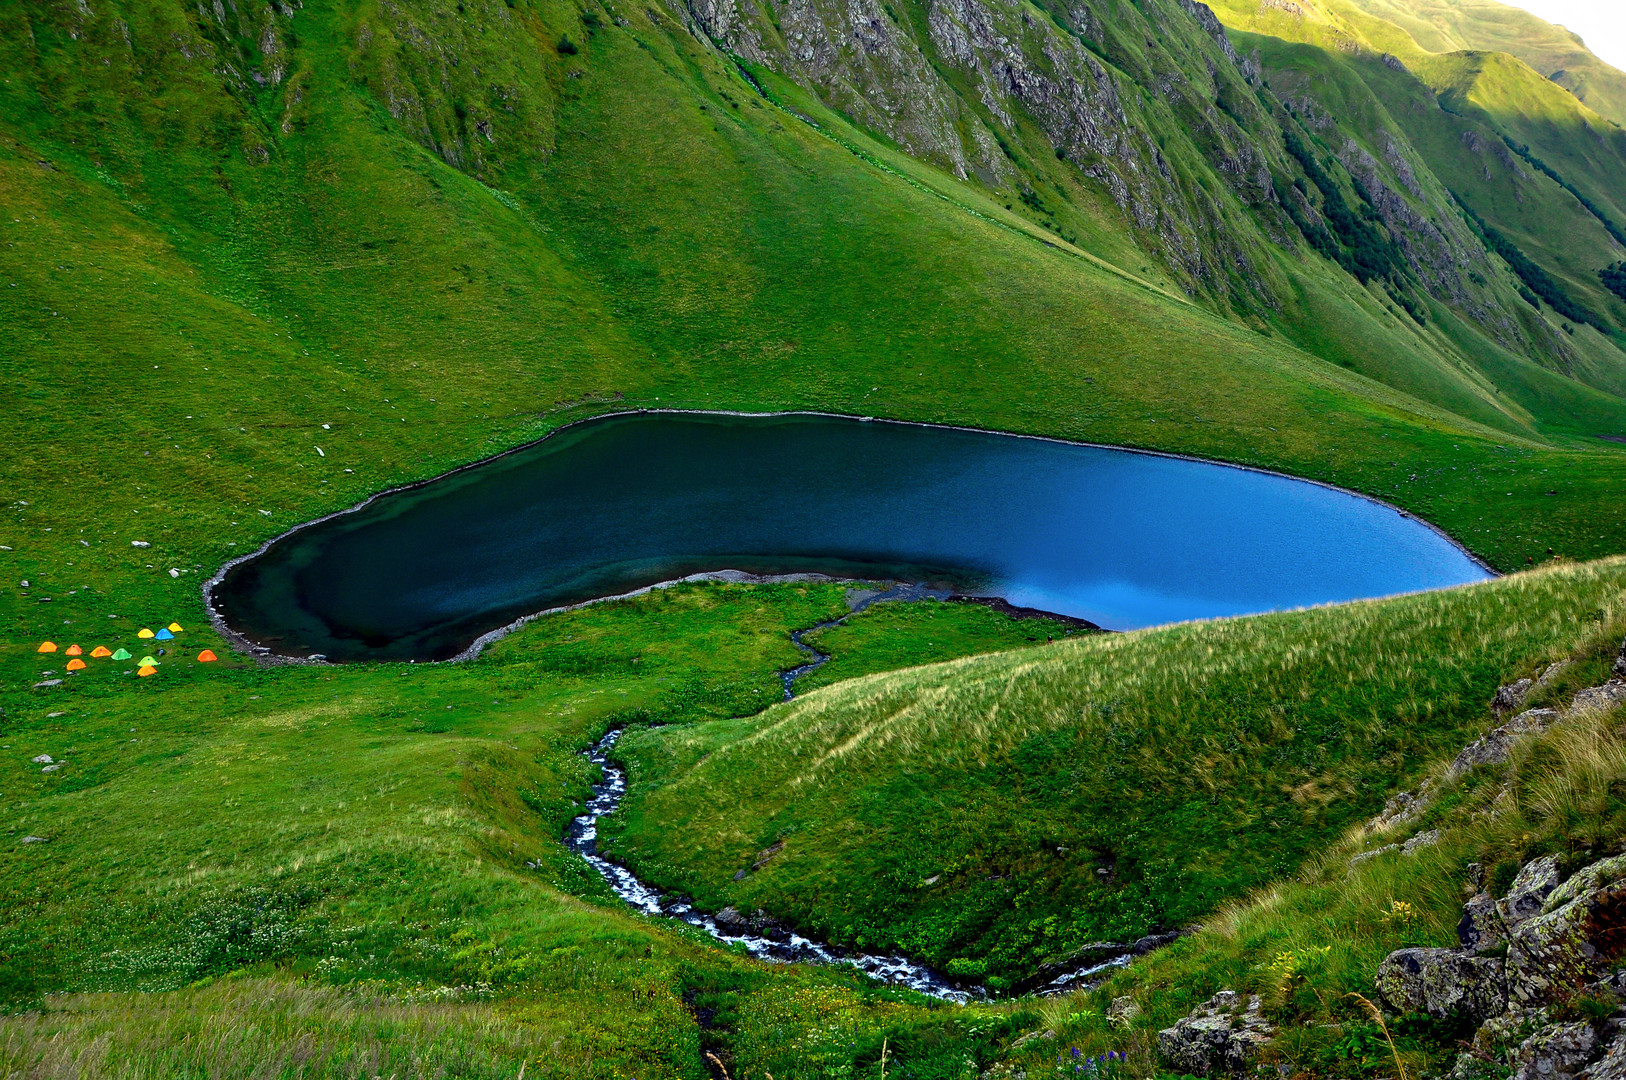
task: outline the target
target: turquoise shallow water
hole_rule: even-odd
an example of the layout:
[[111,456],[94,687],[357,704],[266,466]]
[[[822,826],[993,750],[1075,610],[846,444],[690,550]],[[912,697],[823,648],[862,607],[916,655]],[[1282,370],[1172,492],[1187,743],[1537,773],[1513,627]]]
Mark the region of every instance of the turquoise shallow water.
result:
[[226,573],[211,599],[229,627],[276,652],[341,660],[442,659],[458,654],[481,634],[535,611],[628,591],[695,573],[732,569],[758,574],[816,573],[937,583],[1123,629],[1183,619],[1249,613],[1467,583],[1490,576],[1459,549],[1423,524],[1376,502],[1306,482],[1213,464],[989,433],[815,416],[738,417],[691,414],[642,414],[586,421],[531,447],[299,530]]

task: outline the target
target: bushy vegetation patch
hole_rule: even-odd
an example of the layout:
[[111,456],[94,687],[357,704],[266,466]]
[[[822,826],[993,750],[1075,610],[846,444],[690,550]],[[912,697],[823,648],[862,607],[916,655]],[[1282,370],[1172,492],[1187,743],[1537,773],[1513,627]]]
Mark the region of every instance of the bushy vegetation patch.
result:
[[1458,197],[1458,201],[1485,240],[1488,247],[1506,261],[1525,287],[1551,306],[1557,313],[1576,322],[1590,324],[1607,333],[1611,330],[1599,317],[1573,300],[1558,282],[1539,266],[1533,262],[1499,231],[1491,227]]
[[[1322,211],[1337,237],[1338,244],[1334,245],[1325,231],[1307,223],[1309,230],[1306,235],[1322,254],[1333,259],[1364,284],[1375,278],[1399,276],[1404,265],[1398,257],[1392,240],[1382,227],[1351,209],[1337,184],[1323,169],[1313,153],[1291,128],[1283,128],[1284,147],[1299,164],[1308,180],[1322,195]],[[1370,198],[1356,178],[1351,177],[1352,184],[1370,212]]]

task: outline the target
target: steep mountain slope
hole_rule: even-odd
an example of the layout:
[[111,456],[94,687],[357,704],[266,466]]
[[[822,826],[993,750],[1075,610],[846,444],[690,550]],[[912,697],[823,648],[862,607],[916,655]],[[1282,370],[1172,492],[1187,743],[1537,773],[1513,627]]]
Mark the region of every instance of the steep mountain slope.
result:
[[[1536,358],[1613,394],[1626,384],[1626,355],[1597,331],[1618,337],[1626,310],[1596,275],[1626,252],[1599,221],[1555,183],[1534,193],[1533,214],[1566,218],[1533,244],[1538,257],[1556,256],[1566,273],[1556,319],[1531,318],[1512,297],[1531,291],[1485,251],[1499,244],[1468,221],[1444,184],[1430,182],[1435,156],[1412,146],[1399,124],[1370,120],[1368,102],[1348,101],[1306,116],[1285,110],[1252,56],[1240,56],[1205,7],[1189,4],[1096,2],[1033,7],[1005,0],[826,7],[763,2],[689,5],[696,29],[735,55],[777,70],[907,151],[1007,193],[1011,204],[1107,258],[1123,259],[1122,247],[1100,241],[1098,222],[1116,206],[1134,241],[1195,295],[1277,327],[1308,348],[1469,415],[1484,416],[1473,374],[1506,382],[1506,352]],[[1506,125],[1565,167],[1572,166],[1577,137],[1529,130],[1528,121],[1586,111],[1565,92],[1538,79],[1548,97],[1534,118],[1520,113]],[[1373,283],[1404,326],[1359,333],[1337,319],[1371,301],[1359,286]],[[1572,171],[1597,192],[1620,150],[1608,142]],[[1440,335],[1420,331],[1430,299],[1446,304]],[[1446,72],[1466,95],[1488,82],[1473,71]],[[1341,268],[1333,272],[1314,257],[1284,257],[1283,249],[1317,251]],[[1579,246],[1562,239],[1570,225],[1585,239]],[[1460,154],[1453,150],[1438,163],[1448,169]]]
[[[1361,139],[1361,127],[1372,129],[1371,109],[1348,109],[1351,84],[1365,83],[1355,94],[1373,98],[1387,114],[1374,125],[1388,133],[1399,127],[1468,213],[1478,219],[1478,230],[1518,274],[1526,292],[1538,293],[1568,325],[1620,326],[1623,297],[1605,287],[1598,273],[1626,256],[1626,199],[1617,178],[1626,173],[1626,133],[1512,55],[1494,51],[1435,53],[1423,48],[1404,28],[1346,0],[1319,0],[1260,6],[1240,0],[1220,0],[1215,9],[1228,26],[1262,36],[1317,47],[1311,52],[1286,50],[1263,39],[1238,38],[1244,49],[1260,49],[1266,80],[1303,109],[1308,104],[1322,129],[1337,138]],[[1271,64],[1286,64],[1289,83],[1278,86]],[[1337,83],[1326,95],[1305,84],[1307,73],[1316,84]],[[1568,363],[1578,358],[1559,346]]]
[[[530,229],[506,230],[481,261],[549,282],[526,293],[555,348],[612,356],[667,316],[676,294],[652,309],[623,306],[645,284],[619,266],[584,263],[610,239],[676,265],[654,269],[662,288],[735,295],[746,265],[690,264],[657,234],[674,229],[719,252],[758,242],[725,226],[700,237],[723,202],[757,206],[776,189],[743,183],[809,134],[788,132],[774,103],[822,112],[764,69],[745,73],[718,46],[789,77],[881,139],[967,180],[950,198],[1003,203],[1006,210],[1129,271],[1183,291],[1205,306],[1479,421],[1510,429],[1596,430],[1615,405],[1543,376],[1529,360],[1614,393],[1626,356],[1585,329],[1573,344],[1552,319],[1507,317],[1519,286],[1438,187],[1413,195],[1395,176],[1355,175],[1277,102],[1204,8],[1169,1],[1049,10],[976,0],[957,8],[921,3],[886,10],[725,6],[678,10],[698,39],[656,11],[476,3],[456,12],[416,4],[339,12],[229,8],[204,18],[162,3],[15,10],[7,16],[13,78],[3,86],[24,159],[75,163],[156,226],[175,231],[236,297],[285,298],[305,320],[331,317],[335,331],[412,320],[391,297],[417,288],[414,274],[369,275],[369,269],[400,257],[348,221],[353,191],[377,198],[417,171],[406,157],[354,149],[406,137],[475,181],[457,205],[497,220],[529,217]],[[691,175],[685,193],[637,189],[681,221],[616,236],[617,223],[580,214],[651,125],[666,125]],[[618,131],[609,173],[587,179],[566,147],[571,125],[601,113]],[[262,261],[294,268],[309,256],[337,259],[318,290],[297,272],[250,282]],[[618,100],[601,77],[612,69],[643,91],[665,86],[663,105],[646,92]],[[1308,175],[1288,144],[1306,146],[1324,180],[1298,194]],[[490,326],[499,339],[528,335],[512,310]],[[411,216],[440,213],[400,187]],[[584,307],[572,318],[551,311],[565,294]],[[821,169],[864,170],[821,153]],[[1379,203],[1405,211],[1366,225]],[[1620,332],[1605,304],[1599,326]]]

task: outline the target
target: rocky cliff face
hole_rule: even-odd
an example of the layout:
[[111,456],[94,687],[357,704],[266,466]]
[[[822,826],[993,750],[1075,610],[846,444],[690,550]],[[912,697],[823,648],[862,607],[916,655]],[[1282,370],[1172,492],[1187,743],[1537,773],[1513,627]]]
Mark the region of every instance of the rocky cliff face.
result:
[[[1504,275],[1418,151],[1393,124],[1370,130],[1343,117],[1307,87],[1285,102],[1267,85],[1257,58],[1239,54],[1211,10],[1195,0],[1041,0],[667,0],[692,31],[721,49],[789,77],[850,117],[916,155],[997,190],[1015,191],[1036,210],[1071,182],[1116,211],[1140,248],[1158,261],[1193,295],[1241,313],[1276,313],[1293,288],[1279,268],[1280,251],[1320,250],[1365,283],[1374,281],[1421,326],[1428,297],[1447,305],[1503,346],[1521,353],[1564,358],[1564,341],[1507,315],[1492,279]],[[1069,171],[1059,182],[1050,159]]]
[[1120,210],[1145,247],[1196,290],[1231,296],[1240,304],[1272,306],[1281,286],[1260,263],[1261,224],[1246,213],[1256,207],[1266,227],[1282,234],[1288,224],[1276,204],[1270,164],[1280,156],[1280,137],[1249,82],[1251,65],[1236,55],[1209,9],[1190,1],[1137,7],[1108,0],[1065,0],[1046,10],[1019,0],[848,0],[671,0],[697,31],[730,52],[788,75],[843,112],[918,156],[988,185],[1032,190],[1044,184],[1037,162],[1049,156],[1070,165]]

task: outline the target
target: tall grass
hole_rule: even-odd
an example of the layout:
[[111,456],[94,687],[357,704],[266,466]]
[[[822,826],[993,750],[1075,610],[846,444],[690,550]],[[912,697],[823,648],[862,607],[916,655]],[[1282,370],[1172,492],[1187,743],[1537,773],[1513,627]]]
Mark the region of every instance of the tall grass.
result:
[[[1208,622],[1085,639],[850,680],[750,718],[645,733],[623,740],[634,784],[615,849],[647,873],[715,904],[760,905],[850,942],[907,948],[940,962],[986,956],[989,973],[1004,976],[1091,939],[1124,938],[1202,918],[1229,897],[1293,872],[1387,797],[1478,734],[1497,683],[1568,654],[1626,615],[1626,559],[1529,573],[1471,588],[1254,618]],[[786,846],[770,863],[736,883],[733,875],[778,839]]]
[[[1155,1072],[1154,1033],[1221,987],[1260,994],[1281,1029],[1264,1064],[1320,1075],[1362,1076],[1385,1064],[1366,1067],[1340,1052],[1381,1035],[1349,994],[1369,994],[1379,960],[1402,946],[1453,946],[1461,905],[1473,889],[1468,866],[1478,862],[1486,886],[1499,896],[1519,866],[1538,855],[1557,854],[1565,873],[1626,848],[1626,709],[1575,713],[1544,733],[1517,743],[1511,761],[1455,777],[1442,757],[1434,762],[1434,802],[1422,815],[1380,833],[1358,824],[1304,865],[1299,872],[1223,905],[1203,921],[1199,932],[1139,962],[1098,989],[1047,1006],[1045,1019],[1061,1038],[1095,1051],[1120,1046],[1143,1047],[1142,1072]],[[1435,1072],[1447,1068],[1469,1032],[1458,1026],[1403,1017],[1395,1040],[1409,1070]],[[1409,855],[1393,852],[1352,863],[1352,855],[1427,829],[1439,829],[1440,840]],[[1110,1026],[1103,1016],[1108,1000],[1128,993],[1146,1010],[1129,1031]],[[1616,622],[1602,648],[1583,647],[1580,660],[1613,659],[1624,625]],[[1020,1049],[1009,1056],[1016,1066],[1042,1064],[1042,1057]]]

